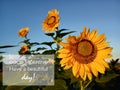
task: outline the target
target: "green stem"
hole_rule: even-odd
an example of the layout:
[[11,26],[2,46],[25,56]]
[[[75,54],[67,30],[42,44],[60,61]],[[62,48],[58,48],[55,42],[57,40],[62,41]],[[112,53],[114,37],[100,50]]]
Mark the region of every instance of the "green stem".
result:
[[26,41],[28,39],[26,35],[25,37]]
[[57,46],[56,50],[58,51],[60,47],[58,43],[56,44]]
[[91,79],[85,86],[84,88],[87,88],[88,86],[92,81]]
[[80,90],[85,90],[84,85],[83,87],[82,79],[80,82],[80,87],[81,85]]

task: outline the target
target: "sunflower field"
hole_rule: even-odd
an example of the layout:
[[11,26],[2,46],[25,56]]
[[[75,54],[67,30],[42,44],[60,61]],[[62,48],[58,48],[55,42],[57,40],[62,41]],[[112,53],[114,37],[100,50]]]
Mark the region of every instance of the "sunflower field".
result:
[[[18,31],[18,37],[22,39],[19,43],[21,46],[18,51],[17,53],[21,56],[30,55],[36,56],[37,55],[54,55],[54,60],[49,60],[50,64],[54,65],[53,71],[54,69],[54,85],[34,85],[33,86],[34,82],[29,85],[15,85],[14,83],[10,85],[5,85],[6,82],[3,81],[3,75],[5,74],[2,66],[4,63],[4,58],[5,58],[2,54],[2,53],[6,53],[1,51],[6,48],[13,48],[17,46],[15,45],[8,45],[0,46],[0,61],[1,59],[0,66],[0,84],[1,82],[0,90],[114,90],[120,90],[120,64],[118,63],[119,59],[111,59],[112,57],[111,51],[114,49],[107,40],[107,38],[105,34],[99,34],[99,30],[95,29],[91,31],[89,27],[88,28],[84,26],[82,32],[77,32],[80,33],[76,36],[75,36],[71,34],[77,31],[75,31],[63,28],[59,28],[60,23],[60,13],[57,9],[53,9],[49,11],[48,12],[46,18],[43,20],[42,25],[42,30],[44,30],[46,37],[53,39],[50,41],[51,40],[39,42],[31,42],[31,38],[28,37],[28,36],[30,29],[29,27],[23,27],[19,30]],[[49,76],[45,73],[44,73],[43,78],[48,79]],[[10,77],[8,78],[12,78],[14,77]],[[41,80],[38,81],[41,82]]]

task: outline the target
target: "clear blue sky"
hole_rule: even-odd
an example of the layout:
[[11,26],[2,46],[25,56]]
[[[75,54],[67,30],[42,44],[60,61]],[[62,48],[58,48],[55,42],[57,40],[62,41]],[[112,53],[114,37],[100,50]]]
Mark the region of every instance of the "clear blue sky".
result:
[[[42,22],[45,18],[47,14],[48,11],[55,8],[59,11],[61,19],[60,21],[61,23],[59,27],[60,28],[66,28],[71,30],[75,30],[78,31],[74,34],[72,35],[79,35],[79,34],[82,30],[84,26],[91,29],[98,29],[100,33],[105,33],[107,38],[107,41],[109,41],[111,45],[114,49],[113,50],[113,57],[118,58],[120,58],[120,11],[120,0],[0,0],[0,45],[13,44],[18,44],[22,39],[18,37],[18,33],[19,29],[27,26],[30,28],[30,32],[28,36],[33,41],[41,42],[46,41],[49,39],[51,39],[44,35],[44,31],[42,30],[41,29]],[[7,49],[6,48],[7,52],[14,52],[18,51],[19,46],[18,48]]]

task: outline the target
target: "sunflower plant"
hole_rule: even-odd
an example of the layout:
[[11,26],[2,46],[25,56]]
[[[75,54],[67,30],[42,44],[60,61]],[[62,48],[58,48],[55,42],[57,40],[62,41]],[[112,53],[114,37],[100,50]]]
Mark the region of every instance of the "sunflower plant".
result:
[[[47,17],[43,20],[42,24],[42,28],[45,32],[45,36],[52,38],[52,40],[51,41],[37,42],[31,42],[27,35],[29,34],[29,27],[21,28],[18,32],[19,37],[23,39],[20,43],[22,43],[22,45],[18,53],[24,55],[28,54],[29,55],[53,54],[54,54],[54,61],[51,62],[54,63],[55,67],[55,85],[53,86],[30,86],[24,87],[26,86],[16,87],[9,86],[5,89],[7,90],[11,90],[15,88],[25,90],[29,90],[30,88],[34,88],[31,90],[88,90],[86,89],[93,90],[98,90],[93,88],[95,88],[95,86],[103,87],[107,90],[108,88],[105,87],[106,83],[110,82],[113,79],[119,76],[120,73],[118,73],[119,69],[117,66],[117,63],[119,59],[113,60],[111,60],[109,64],[106,60],[110,60],[108,59],[112,57],[111,53],[113,48],[111,47],[109,42],[108,42],[106,37],[105,34],[100,34],[99,35],[98,30],[91,30],[84,27],[82,32],[77,36],[70,35],[76,31],[69,31],[69,29],[59,29],[60,21],[59,11],[57,9],[53,9],[49,11],[48,12]],[[32,47],[37,46],[37,49]]]

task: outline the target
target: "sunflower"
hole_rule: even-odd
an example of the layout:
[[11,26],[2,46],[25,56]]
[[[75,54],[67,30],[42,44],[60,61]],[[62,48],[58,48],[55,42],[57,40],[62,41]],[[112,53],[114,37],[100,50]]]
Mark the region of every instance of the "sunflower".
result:
[[89,81],[90,80],[92,80],[92,75],[95,75],[93,76],[98,77],[98,72],[102,74],[106,73],[105,72],[105,69],[109,68],[109,66],[105,59],[109,58],[113,55],[111,55],[112,48],[110,47],[108,42],[106,42],[106,39],[105,34],[96,35],[98,34],[98,30],[94,30],[91,32],[84,27],[83,32],[81,32],[79,36],[68,36],[70,37],[66,38],[67,42],[62,42],[59,44],[63,46],[63,48],[58,51],[59,53],[59,57],[63,59],[60,62],[60,63],[63,68],[64,65],[64,69],[68,69],[72,68],[73,75],[78,78],[79,77],[81,77],[81,79],[86,80],[88,76]]
[[28,46],[27,45],[23,45],[22,47],[21,45],[21,48],[19,52],[21,54],[25,54],[28,50]]
[[27,27],[20,29],[18,33],[19,37],[24,37],[28,34],[29,30],[29,28]]
[[51,32],[55,31],[58,27],[60,23],[59,20],[60,20],[59,13],[56,9],[52,9],[54,10],[49,11],[47,16],[45,20],[43,21],[42,28],[44,30],[47,32]]

